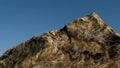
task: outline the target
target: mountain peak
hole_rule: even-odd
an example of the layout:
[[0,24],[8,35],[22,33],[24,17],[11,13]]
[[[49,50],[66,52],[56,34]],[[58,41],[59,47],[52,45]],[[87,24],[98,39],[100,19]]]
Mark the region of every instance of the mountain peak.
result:
[[88,15],[92,21],[92,19],[95,20],[96,19],[100,25],[101,24],[104,23],[105,24],[101,18],[96,12],[93,12],[89,15]]
[[66,25],[62,29],[44,33],[42,36],[35,36],[31,38],[31,39],[16,46],[6,51],[0,58],[0,68],[120,68],[120,64],[119,66],[120,60],[120,36],[119,36],[108,26],[104,23],[97,13],[94,12],[89,15],[82,18],[79,18],[71,22]]
[[89,15],[96,17],[97,16],[98,18],[99,15],[95,12],[93,12]]

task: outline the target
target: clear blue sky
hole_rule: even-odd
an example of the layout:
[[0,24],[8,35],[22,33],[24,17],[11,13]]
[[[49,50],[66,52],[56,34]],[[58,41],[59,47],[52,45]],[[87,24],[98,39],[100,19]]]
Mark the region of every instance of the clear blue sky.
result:
[[120,33],[120,0],[0,0],[0,55],[5,51],[10,48],[16,45],[29,39],[33,36],[36,35],[40,35],[46,32],[53,30],[62,28],[64,25],[73,20],[77,18],[84,17],[84,16],[89,14],[94,11],[98,13],[103,20],[117,32]]

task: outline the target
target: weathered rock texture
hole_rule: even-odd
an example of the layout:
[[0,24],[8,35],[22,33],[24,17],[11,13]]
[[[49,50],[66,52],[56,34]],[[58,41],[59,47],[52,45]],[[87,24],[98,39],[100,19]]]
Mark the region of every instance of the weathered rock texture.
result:
[[6,51],[0,58],[0,68],[120,68],[120,36],[116,33],[108,26],[104,23],[98,15],[95,12],[83,18],[79,18],[69,23],[61,29],[45,33],[41,36],[35,36],[33,37],[29,40],[14,47]]

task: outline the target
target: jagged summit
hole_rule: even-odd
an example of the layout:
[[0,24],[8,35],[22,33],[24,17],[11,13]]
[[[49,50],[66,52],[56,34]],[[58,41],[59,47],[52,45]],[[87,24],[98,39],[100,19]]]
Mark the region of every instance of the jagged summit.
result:
[[99,16],[96,12],[92,12],[90,15],[90,16],[99,17]]
[[0,58],[0,68],[120,68],[120,36],[115,33],[111,28],[104,23],[97,13],[93,12],[93,13],[82,18],[79,18],[71,22],[66,25],[62,29],[44,33],[42,36],[35,36],[31,38],[31,39],[12,48],[6,51]]

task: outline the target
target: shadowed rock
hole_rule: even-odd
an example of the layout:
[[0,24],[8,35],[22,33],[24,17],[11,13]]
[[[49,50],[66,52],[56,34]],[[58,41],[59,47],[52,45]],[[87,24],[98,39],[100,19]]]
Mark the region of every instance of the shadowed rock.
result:
[[31,39],[16,46],[6,51],[0,58],[0,68],[120,68],[120,37],[117,33],[104,23],[100,17],[94,12],[93,13],[83,18],[79,18],[71,22],[64,26],[64,28],[45,33],[41,36],[35,36],[31,38]]

